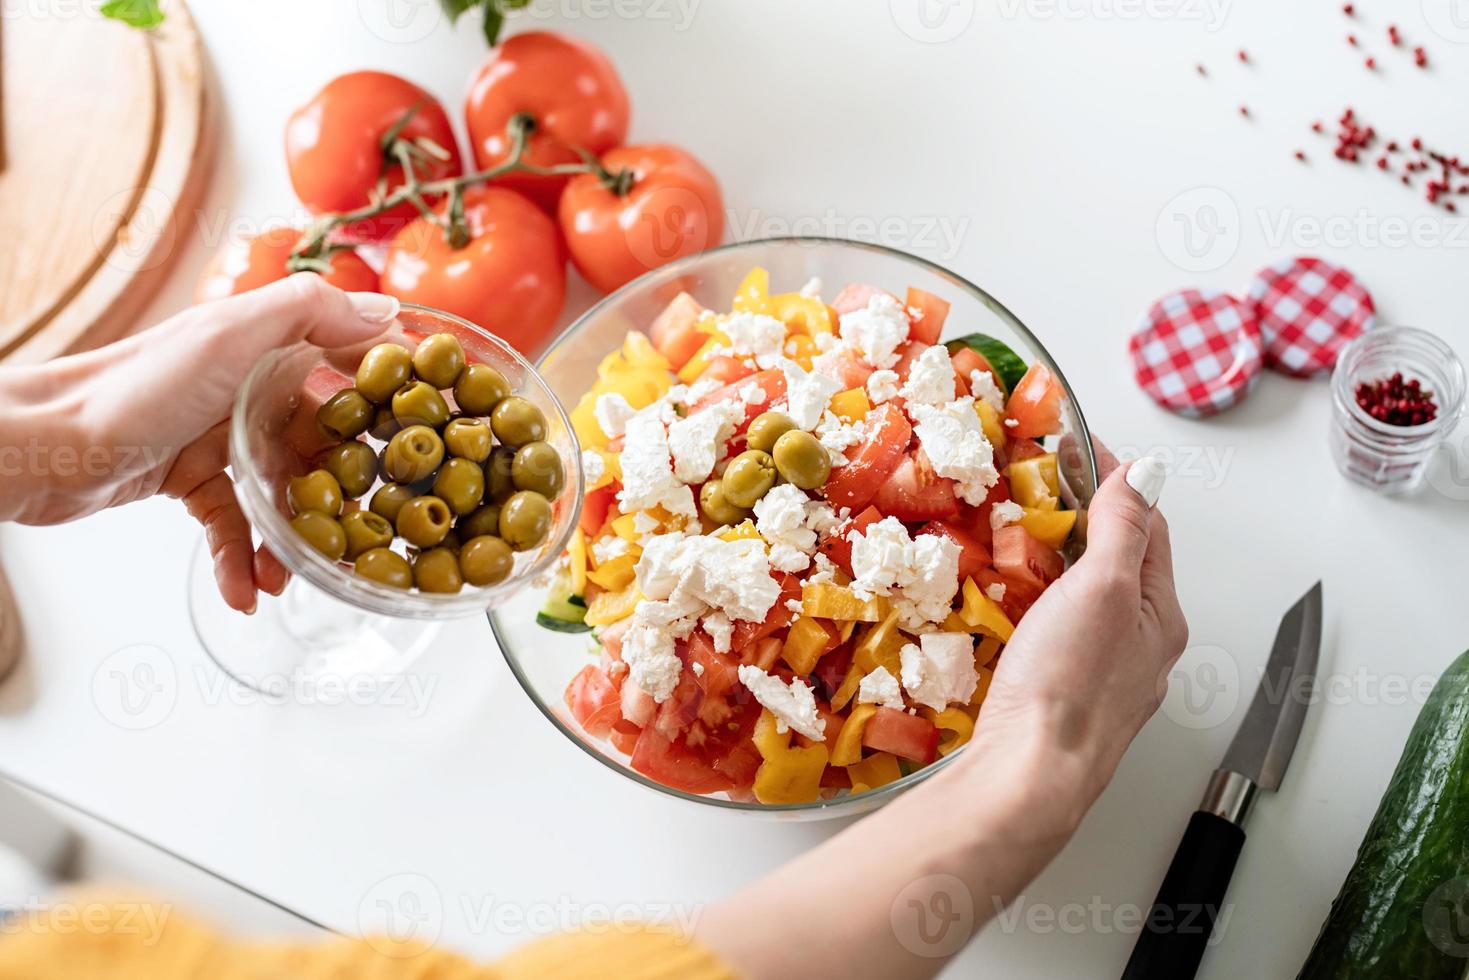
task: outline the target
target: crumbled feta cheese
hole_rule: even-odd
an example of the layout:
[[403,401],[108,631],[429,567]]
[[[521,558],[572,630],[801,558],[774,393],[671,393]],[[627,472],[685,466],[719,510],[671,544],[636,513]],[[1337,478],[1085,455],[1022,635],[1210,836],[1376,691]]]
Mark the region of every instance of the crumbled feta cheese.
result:
[[763,404],[768,400],[768,394],[763,386],[754,382],[749,382],[738,389],[738,394],[742,402],[747,405],[755,406]]
[[1004,601],[1007,585],[1003,583],[996,582],[986,586],[984,590],[985,595],[994,602],[999,603]]
[[1003,424],[1008,428],[1013,428],[1018,427],[1019,421],[1015,419],[1006,417],[1003,421]]
[[970,372],[970,387],[972,396],[988,403],[999,413],[1003,413],[1005,409],[1005,396],[998,386],[992,373],[986,370],[976,369]]
[[863,422],[848,422],[845,418],[836,415],[828,410],[823,415],[821,422],[816,426],[814,433],[828,453],[833,467],[843,466],[850,462],[845,454],[846,450],[862,442],[866,432]]
[[588,449],[582,452],[581,458],[583,471],[585,480],[588,485],[594,484],[602,479],[606,472],[606,466],[604,458],[598,450]]
[[600,565],[628,553],[630,546],[629,542],[622,538],[613,535],[600,538],[592,543],[592,553],[596,563]]
[[925,534],[911,539],[902,523],[895,518],[889,517],[869,525],[864,532],[852,532],[849,536],[852,546],[853,590],[863,595],[896,595],[894,606],[905,629],[916,630],[925,623],[942,621],[948,615],[958,584],[959,546],[949,538]]
[[987,497],[989,488],[998,483],[999,473],[994,465],[993,448],[985,437],[971,397],[963,397],[942,405],[909,404],[908,409],[916,424],[914,430],[936,474],[955,480],[957,493],[967,504],[978,505]]
[[793,613],[798,615],[803,612],[803,604],[801,599],[794,598],[786,601],[785,605],[787,609]]
[[674,604],[688,603],[719,610],[733,620],[763,621],[779,596],[780,586],[770,574],[770,564],[764,543],[756,539],[725,540],[708,536],[660,536],[649,543],[635,568],[640,590],[651,600],[667,600]]
[[627,422],[637,414],[623,395],[616,393],[609,393],[598,396],[594,405],[594,416],[600,428],[610,438],[615,438],[624,434]]
[[889,401],[898,396],[900,389],[899,375],[894,371],[887,369],[875,370],[869,377],[866,388],[871,402],[875,405]]
[[814,340],[817,351],[821,353],[827,353],[840,347],[840,340],[837,335],[829,333],[819,333],[815,335]]
[[641,535],[650,533],[656,531],[660,526],[659,521],[651,515],[643,512],[639,512],[634,515],[633,526],[635,532]]
[[880,665],[863,677],[859,684],[856,702],[874,704],[900,711],[906,707],[898,680],[884,667]]
[[685,395],[686,402],[691,405],[696,403],[706,396],[720,389],[723,385],[720,381],[712,377],[703,377],[687,388]]
[[896,298],[886,293],[877,293],[871,297],[866,307],[841,316],[839,326],[841,337],[852,347],[857,350],[868,363],[876,368],[891,368],[900,359],[895,350],[909,338],[909,318]]
[[802,571],[810,565],[810,555],[816,550],[817,532],[809,527],[811,501],[802,490],[792,484],[779,484],[766,493],[755,505],[756,530],[770,545],[771,566],[780,571]]
[[953,401],[956,394],[955,377],[951,359],[946,349],[941,346],[929,346],[911,364],[908,380],[901,389],[901,394],[909,405],[936,405]]
[[677,683],[682,664],[675,651],[675,642],[672,636],[653,627],[635,625],[624,635],[621,654],[622,661],[629,667],[629,680],[659,703],[668,699]]
[[705,408],[687,417],[673,422],[668,428],[668,444],[672,458],[674,474],[682,483],[691,484],[701,483],[709,478],[718,459],[724,455],[726,445],[737,425],[745,419],[745,409],[729,400]]
[[909,696],[917,703],[941,712],[951,703],[968,704],[977,686],[978,676],[973,657],[973,638],[967,633],[934,632],[921,635],[919,645],[907,644],[900,651],[902,683]]
[[694,662],[690,665],[695,676],[702,677],[705,671],[705,668],[703,664],[699,662]]
[[770,711],[775,718],[777,733],[793,730],[815,741],[824,741],[825,719],[818,713],[811,687],[799,679],[795,679],[788,685],[756,666],[747,664],[740,667],[738,673],[739,679],[761,705]]
[[800,288],[800,295],[809,298],[819,298],[823,290],[823,280],[818,276],[813,276]]
[[782,359],[780,366],[786,378],[787,390],[787,412],[798,428],[809,431],[815,428],[821,420],[833,395],[841,390],[841,383],[837,378],[816,372],[808,373],[792,360]]
[[733,623],[725,613],[717,609],[708,613],[703,620],[703,627],[713,643],[713,647],[716,652],[725,653],[729,652],[731,646]]
[[836,579],[836,574],[839,569],[824,553],[818,552],[814,557],[815,570],[804,580],[808,584],[815,584],[834,583]]
[[621,462],[623,486],[617,497],[623,512],[643,511],[661,505],[671,513],[697,517],[691,490],[677,479],[672,469],[667,430],[662,420],[652,414],[640,412],[627,422]]
[[991,530],[998,530],[1006,525],[1018,522],[1025,515],[1022,507],[1012,501],[1007,500],[995,503],[991,508],[990,517]]
[[897,518],[889,517],[869,525],[864,532],[853,532],[848,536],[852,544],[851,563],[854,575],[853,587],[867,594],[887,594],[909,570],[912,558],[912,542],[905,527]]
[[780,356],[787,329],[782,321],[765,315],[746,312],[736,312],[723,319],[719,327],[730,340],[728,348],[733,355],[753,358],[759,367],[771,367]]

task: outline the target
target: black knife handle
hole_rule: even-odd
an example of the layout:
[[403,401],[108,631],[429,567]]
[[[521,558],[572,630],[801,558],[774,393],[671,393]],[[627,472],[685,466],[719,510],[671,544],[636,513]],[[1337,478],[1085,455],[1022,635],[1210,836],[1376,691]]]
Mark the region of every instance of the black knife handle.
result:
[[1194,812],[1124,971],[1123,980],[1191,980],[1197,972],[1225,898],[1246,834],[1240,826],[1212,813]]

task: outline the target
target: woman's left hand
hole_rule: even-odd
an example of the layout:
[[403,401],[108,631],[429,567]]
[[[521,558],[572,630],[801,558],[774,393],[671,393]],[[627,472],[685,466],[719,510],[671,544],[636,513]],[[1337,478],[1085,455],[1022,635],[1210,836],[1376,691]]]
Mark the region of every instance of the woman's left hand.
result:
[[256,550],[226,470],[230,407],[247,372],[264,352],[304,340],[327,349],[356,345],[382,333],[398,313],[397,300],[373,293],[343,293],[312,273],[302,273],[241,295],[191,308],[148,330],[102,348],[33,367],[0,369],[0,467],[7,493],[0,497],[0,519],[30,524],[57,524],[160,493],[179,499],[206,530],[221,595],[232,608],[253,613],[259,589],[277,595],[288,581],[285,569],[264,549]]

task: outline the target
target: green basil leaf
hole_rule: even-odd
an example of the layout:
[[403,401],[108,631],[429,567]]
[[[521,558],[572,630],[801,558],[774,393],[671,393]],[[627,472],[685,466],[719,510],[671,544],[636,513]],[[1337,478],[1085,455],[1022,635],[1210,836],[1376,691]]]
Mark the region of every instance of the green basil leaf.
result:
[[120,21],[136,28],[151,30],[162,24],[164,15],[157,0],[107,0],[100,8],[100,13],[104,16]]
[[504,23],[504,15],[496,0],[483,0],[483,33],[487,43],[492,47],[496,45]]

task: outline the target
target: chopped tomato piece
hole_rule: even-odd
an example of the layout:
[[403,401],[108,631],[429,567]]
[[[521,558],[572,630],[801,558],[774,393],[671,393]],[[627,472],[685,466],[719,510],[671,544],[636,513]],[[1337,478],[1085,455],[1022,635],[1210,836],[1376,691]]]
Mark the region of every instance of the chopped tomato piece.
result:
[[854,351],[843,351],[836,361],[833,374],[841,382],[843,390],[864,387],[873,372],[873,368],[865,363]]
[[691,723],[698,717],[704,694],[693,671],[684,668],[671,695],[659,705],[657,716],[652,725],[665,737],[671,739],[686,731]]
[[633,769],[664,785],[690,793],[703,794],[727,790],[735,784],[728,775],[715,769],[702,753],[682,742],[668,739],[654,727],[647,727],[638,737],[630,762]]
[[909,375],[912,363],[930,346],[920,341],[911,340],[901,345],[897,350],[899,359],[892,369],[898,374],[901,381],[906,382]]
[[636,744],[641,732],[641,727],[625,720],[614,723],[608,737],[615,749],[630,756],[635,749]]
[[851,779],[845,767],[828,765],[823,772],[820,783],[822,788],[845,789],[851,789]]
[[801,583],[793,574],[785,573],[781,580],[781,592],[764,621],[757,623],[750,621],[739,621],[735,624],[731,641],[731,653],[740,657],[747,648],[790,624],[793,614],[786,604],[790,599],[799,599],[801,595]]
[[[937,344],[951,305],[946,301],[926,291],[910,286],[906,292],[905,305],[910,310],[910,338],[930,346]],[[920,315],[915,318],[911,313],[916,310]]]
[[880,406],[867,417],[868,436],[847,465],[835,469],[822,491],[833,505],[858,511],[869,503],[902,459],[912,435],[911,426],[900,409],[888,403]]
[[977,538],[987,547],[991,546],[993,533],[990,519],[993,506],[997,503],[1011,499],[1008,480],[1002,475],[997,483],[989,489],[986,499],[978,505],[961,504],[961,513],[958,520]]
[[602,528],[621,488],[619,483],[615,481],[586,494],[583,500],[582,510],[579,519],[579,526],[585,535],[589,537],[595,536]]
[[701,630],[693,633],[688,640],[689,663],[691,667],[697,663],[702,669],[702,673],[697,675],[698,682],[703,690],[707,699],[722,698],[738,680],[738,660],[715,651],[712,640]]
[[771,370],[748,375],[731,382],[703,397],[689,409],[691,415],[709,406],[731,400],[741,400],[740,391],[748,384],[755,384],[763,390],[767,399],[759,405],[746,405],[745,423],[738,428],[741,432],[754,417],[764,411],[767,405],[784,397],[786,393],[786,381],[783,372],[776,370]]
[[863,729],[862,745],[877,751],[885,751],[906,759],[926,765],[936,758],[940,732],[929,719],[885,707],[878,707]]
[[627,682],[622,685],[620,693],[621,715],[622,719],[640,728],[645,727],[653,721],[658,711],[659,707],[654,698],[633,682]]
[[622,718],[620,697],[617,688],[601,669],[589,664],[574,676],[564,693],[565,701],[573,716],[587,733],[595,737],[605,737],[615,723]]
[[885,515],[895,517],[904,522],[940,520],[956,517],[960,511],[952,480],[938,476],[920,448],[903,459],[877,490],[873,505]]
[[920,528],[915,534],[928,534],[946,537],[958,545],[961,550],[959,562],[959,579],[961,583],[965,579],[976,575],[991,564],[991,557],[988,547],[977,535],[955,520],[931,522]]
[[993,536],[994,564],[997,571],[1015,580],[1031,583],[1042,589],[1057,578],[1064,570],[1064,560],[1060,553],[1037,540],[1018,524],[1011,524],[996,530]]
[[1003,384],[987,360],[977,351],[966,346],[952,353],[951,360],[957,376],[964,380],[967,387],[972,372],[977,370],[990,373],[994,377],[996,385],[1003,391]]
[[852,543],[850,538],[853,533],[864,533],[867,527],[882,519],[883,515],[874,507],[869,506],[848,521],[838,526],[823,539],[818,548],[835,564],[848,574],[852,574],[851,561]]
[[846,284],[835,298],[832,305],[839,315],[845,314],[866,308],[874,296],[888,294],[886,290],[868,284],[855,282]]
[[708,340],[710,336],[696,329],[703,315],[702,304],[686,293],[680,293],[659,315],[650,326],[649,333],[652,344],[669,362],[672,369],[676,371],[683,367]]
[[714,770],[730,779],[736,787],[750,787],[763,758],[750,739],[760,714],[760,706],[750,698],[731,707],[728,715],[722,724],[707,726],[705,739],[700,747]]
[[721,355],[711,359],[699,377],[703,379],[708,378],[724,384],[731,384],[754,374],[755,370],[741,359],[725,355]]
[[993,585],[1003,585],[1005,589],[999,602],[1002,610],[1011,623],[1017,623],[1040,596],[1042,589],[1030,580],[1021,580],[1005,576],[991,567],[980,571],[976,577],[976,583],[988,593]]
[[853,648],[849,644],[824,655],[818,662],[813,674],[822,687],[826,698],[830,698],[840,687],[847,675],[853,661]]
[[1009,463],[1018,462],[1030,458],[1046,455],[1048,451],[1033,439],[1009,439],[1006,455]]
[[1038,362],[1030,366],[1009,397],[1006,408],[1006,418],[1014,421],[1016,425],[1008,427],[1012,439],[1032,439],[1059,432],[1062,389],[1059,381],[1047,367]]

